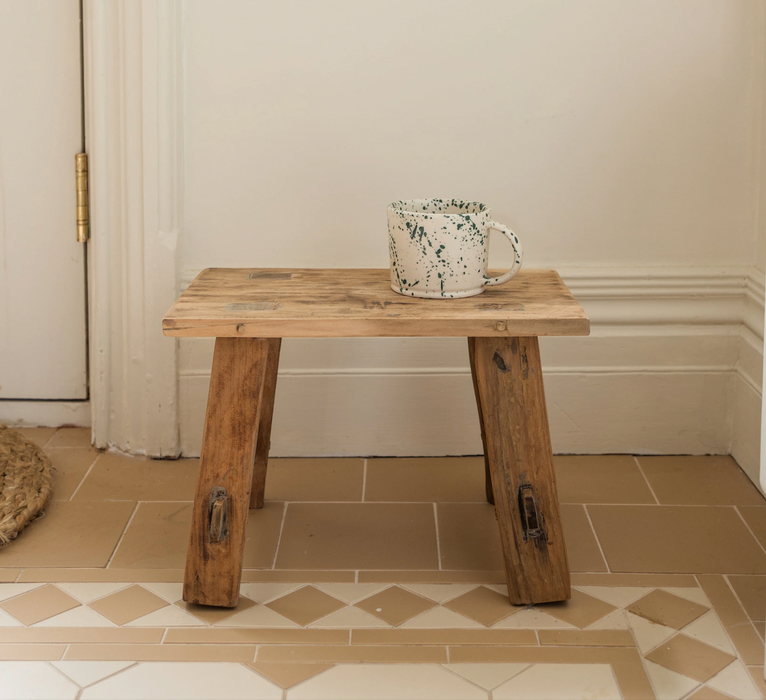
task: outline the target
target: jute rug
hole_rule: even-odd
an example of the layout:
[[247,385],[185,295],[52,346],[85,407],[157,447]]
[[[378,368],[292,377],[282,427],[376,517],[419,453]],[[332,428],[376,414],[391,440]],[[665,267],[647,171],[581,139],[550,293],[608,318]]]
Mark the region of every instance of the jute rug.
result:
[[51,461],[41,448],[25,438],[19,432],[0,424],[0,549],[13,541],[28,523],[41,515],[51,491]]

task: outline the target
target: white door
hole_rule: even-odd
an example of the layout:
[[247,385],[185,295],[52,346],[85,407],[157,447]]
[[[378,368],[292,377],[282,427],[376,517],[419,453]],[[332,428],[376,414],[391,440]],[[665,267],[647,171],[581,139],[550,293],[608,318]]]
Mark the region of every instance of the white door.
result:
[[73,400],[87,399],[85,256],[84,244],[76,243],[75,154],[83,150],[80,40],[80,12],[78,0],[0,0],[0,399]]

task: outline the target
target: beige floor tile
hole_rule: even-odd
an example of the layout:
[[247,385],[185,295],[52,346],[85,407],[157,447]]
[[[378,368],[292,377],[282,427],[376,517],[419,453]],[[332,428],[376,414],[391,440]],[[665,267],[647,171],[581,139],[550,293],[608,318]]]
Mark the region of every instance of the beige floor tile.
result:
[[46,585],[5,601],[0,606],[5,611],[26,625],[31,625],[64,612],[80,606],[80,602],[60,589],[53,585]]
[[[256,602],[264,604],[276,599],[302,587],[302,583],[243,583],[240,587],[241,593]],[[333,596],[332,591],[328,590],[326,592]],[[348,586],[354,584],[344,584]]]
[[322,618],[344,607],[345,603],[309,585],[274,600],[267,604],[270,609],[300,625],[305,626]]
[[128,583],[76,583],[60,582],[57,586],[84,604],[111,594],[128,587]]
[[61,447],[91,447],[91,428],[59,428],[46,444],[46,448]]
[[34,627],[0,630],[0,644],[36,644],[45,643],[68,644],[160,644],[165,629],[133,629],[113,627],[79,628],[48,628],[37,626]]
[[126,585],[130,583],[163,582],[182,582],[184,572],[183,568],[164,569],[96,568],[25,568],[17,579],[21,582],[65,582],[69,583],[82,582],[122,583]]
[[[640,662],[640,657],[635,649],[620,647],[582,647],[574,646],[564,647],[542,646],[527,646],[514,647],[500,646],[450,646],[450,662],[455,663],[496,662],[531,663],[562,664],[604,663],[609,664]],[[531,630],[526,632],[535,633]]]
[[751,620],[756,621],[762,621],[766,620],[766,576],[741,576],[729,575],[728,579]]
[[44,584],[38,583],[5,583],[0,585],[0,601],[6,600],[38,588]]
[[443,664],[447,662],[447,652],[444,646],[396,646],[354,646],[332,645],[317,646],[301,645],[297,646],[281,645],[259,647],[257,661],[278,662],[323,663],[398,663],[417,664],[430,663]]
[[297,624],[263,605],[257,605],[242,613],[236,615],[225,620],[220,626],[231,627],[274,628],[301,628]]
[[673,636],[677,632],[672,628],[667,627],[652,622],[642,617],[637,616],[627,613],[626,619],[634,635],[638,648],[642,654],[646,654],[653,649]]
[[612,667],[614,674],[623,696],[624,700],[654,700],[655,696],[645,669],[641,660],[636,652],[634,660],[626,662],[616,662],[612,663]]
[[144,587],[163,598],[170,603],[175,603],[183,598],[183,582],[173,583],[159,583],[147,582],[142,584]]
[[175,605],[169,605],[144,616],[137,618],[126,624],[131,627],[185,627],[192,626],[197,627],[203,624],[201,620],[197,617],[188,613],[184,610]]
[[294,627],[291,629],[259,629],[246,627],[240,628],[215,627],[193,629],[169,629],[163,643],[174,644],[247,644],[254,645],[287,644],[307,644],[311,645],[326,644],[336,644],[347,645],[349,637],[348,630],[299,629]]
[[241,664],[231,663],[166,663],[140,663],[114,676],[101,681],[84,690],[80,697],[84,700],[124,700],[128,698],[151,698],[155,700],[168,700],[182,698],[189,700],[220,700],[254,698],[265,700],[279,700],[282,696],[282,689]]
[[698,587],[691,588],[685,587],[675,587],[670,586],[662,588],[664,591],[709,608],[713,606],[702,589]]
[[352,645],[372,646],[381,645],[416,645],[429,646],[448,645],[469,646],[524,646],[537,645],[537,638],[533,629],[525,630],[486,629],[482,627],[478,629],[417,629],[401,628],[381,630],[374,629],[352,630]]
[[574,588],[568,601],[542,604],[534,606],[539,610],[558,619],[581,628],[586,627],[601,619],[616,609],[616,607],[602,600],[586,594]]
[[489,691],[491,691],[499,685],[527,668],[529,664],[506,664],[498,663],[494,664],[486,663],[478,663],[476,664],[447,664],[446,667],[452,671]]
[[84,476],[99,455],[98,451],[88,448],[54,448],[46,451],[51,459],[53,468],[52,477],[52,500],[69,500],[82,481]]
[[106,627],[115,627],[113,623],[86,606],[82,605],[44,620],[35,624],[35,627],[65,627],[69,628],[76,627],[83,628]]
[[279,569],[437,569],[436,536],[432,504],[395,504],[363,503],[311,504],[293,503],[288,506],[276,564]]
[[388,628],[391,626],[387,622],[368,613],[356,607],[351,606],[347,606],[311,624],[311,628],[342,628],[346,629],[367,628]]
[[622,609],[618,609],[594,623],[588,626],[587,630],[606,630],[629,629],[625,613]]
[[110,662],[108,661],[57,661],[50,664],[70,678],[81,687],[85,687],[110,676],[131,666],[133,662],[125,661]]
[[574,572],[571,576],[572,585],[579,586],[628,587],[637,587],[652,588],[656,587],[699,588],[695,576],[680,574],[660,574],[592,573],[580,573]]
[[484,457],[441,457],[439,458],[377,458],[368,460],[365,493],[365,501],[456,502],[486,502],[484,480]]
[[626,608],[630,612],[658,624],[679,630],[709,611],[708,607],[699,604],[679,597],[665,591],[658,589],[641,598]]
[[193,501],[200,461],[196,459],[168,460],[154,460],[108,452],[100,455],[95,464],[75,495],[75,500],[121,500],[144,501]]
[[723,626],[715,612],[711,610],[709,612],[683,628],[683,633],[688,636],[720,649],[728,653],[736,655],[736,651]]
[[682,634],[678,634],[646,655],[647,659],[683,675],[694,679],[701,683],[706,682],[735,660],[734,656]]
[[412,666],[407,664],[385,665],[346,664],[336,666],[288,691],[287,700],[317,700],[329,698],[336,700],[431,700],[486,700],[487,693],[474,685],[439,666],[433,665]]
[[236,615],[244,612],[255,606],[255,602],[244,596],[240,596],[236,607],[231,608],[215,607],[194,604],[183,601],[179,601],[175,605],[182,610],[187,612],[202,621],[211,625],[223,622]]
[[62,658],[67,647],[63,645],[46,644],[10,645],[0,644],[0,661],[11,660],[47,660],[51,661],[58,660]]
[[15,582],[21,573],[22,573],[22,569],[0,568],[0,583],[8,583]]
[[311,459],[283,458],[270,460],[268,465],[265,494],[265,499],[273,501],[362,501],[362,491],[364,460],[357,458],[317,458]]
[[132,644],[71,644],[65,654],[65,660],[88,660],[164,661],[225,661],[248,662],[254,659],[256,647],[242,644],[230,645],[217,644],[213,645],[172,644],[165,643],[152,645]]
[[[277,583],[281,582],[302,583],[317,583],[321,582],[332,583],[353,583],[356,578],[356,572],[347,570],[264,570],[243,568],[242,583]],[[268,530],[259,523],[258,530],[263,531]]]
[[610,666],[606,664],[536,664],[511,679],[494,690],[493,697],[497,700],[551,700],[592,697],[617,700],[622,697]]
[[11,547],[0,550],[0,564],[4,566],[39,567],[105,567],[136,505],[131,502],[110,503],[104,502],[73,502],[51,501],[46,508],[45,516],[30,524]]
[[541,645],[566,646],[607,646],[634,647],[634,639],[630,632],[626,630],[573,630],[540,630],[538,634]]
[[248,665],[260,674],[277,684],[282,688],[287,689],[303,681],[313,677],[326,670],[332,667],[330,664],[298,664],[251,662]]
[[46,663],[41,661],[8,661],[0,663],[0,678],[3,682],[0,686],[0,697],[7,699],[43,698],[47,700],[67,700],[76,698],[81,689],[76,684]]
[[642,587],[624,587],[602,586],[577,586],[583,592],[605,601],[619,607],[625,607],[647,594],[649,589]]
[[741,661],[737,660],[725,668],[707,682],[707,686],[736,698],[758,698],[760,694],[748,671]]
[[267,501],[262,509],[250,510],[246,527],[246,534],[243,559],[243,567],[248,568],[272,568],[274,562],[284,515],[285,503],[277,501]]
[[766,548],[766,507],[758,506],[749,507],[743,506],[739,506],[738,510],[755,536],[763,547]]
[[753,681],[762,696],[766,699],[766,680],[764,677],[764,666],[748,666],[747,669],[750,674]]
[[350,604],[376,593],[386,587],[386,584],[345,583],[316,583],[315,587],[333,596]]
[[442,606],[438,606],[413,618],[402,625],[402,628],[413,629],[455,629],[476,628],[481,629],[485,627],[482,624]]
[[764,499],[750,480],[730,456],[638,456],[638,461],[660,503],[665,504],[710,505],[766,505]]
[[357,575],[360,583],[395,583],[400,584],[421,583],[434,584],[457,583],[488,584],[500,584],[506,581],[505,571],[459,570],[386,570],[368,571],[360,570]]
[[711,688],[704,686],[689,696],[687,700],[733,700],[731,696],[723,694]]
[[626,504],[654,504],[655,500],[633,457],[629,455],[563,455],[554,457],[554,462],[560,503],[603,503]]
[[596,505],[587,507],[611,570],[626,572],[737,573],[746,574],[766,573],[766,556],[732,508],[699,506],[625,506]]
[[502,620],[494,625],[492,629],[575,629],[573,626],[561,620],[546,614],[535,608],[525,608],[509,617]]
[[724,626],[739,654],[746,664],[761,664],[764,654],[764,644],[751,624],[744,609],[732,592],[724,577],[719,575],[698,575],[698,579],[701,586],[713,605],[714,609]]
[[134,585],[94,601],[89,604],[91,608],[117,625],[122,625],[167,606],[167,601],[139,585]]
[[675,672],[651,661],[645,661],[645,668],[660,700],[679,700],[693,690],[698,686],[698,682],[688,677]]
[[[493,506],[486,504],[441,503],[437,506],[442,564],[443,569],[501,571],[504,567],[498,527]],[[579,505],[561,505],[561,511],[570,569],[574,571],[607,571],[606,566],[583,507]]]
[[33,442],[40,447],[44,447],[56,431],[56,428],[39,427],[37,428],[28,428],[14,427],[14,429],[25,437]]
[[403,587],[417,594],[441,603],[467,592],[476,586],[473,584],[419,584],[416,583],[403,585]]
[[524,609],[524,606],[515,606],[510,604],[508,597],[490,589],[484,586],[479,586],[470,591],[445,603],[444,606],[458,613],[483,624],[488,627]]
[[435,603],[431,600],[396,586],[393,586],[362,600],[357,602],[354,606],[392,625],[397,626],[428,610],[435,607]]

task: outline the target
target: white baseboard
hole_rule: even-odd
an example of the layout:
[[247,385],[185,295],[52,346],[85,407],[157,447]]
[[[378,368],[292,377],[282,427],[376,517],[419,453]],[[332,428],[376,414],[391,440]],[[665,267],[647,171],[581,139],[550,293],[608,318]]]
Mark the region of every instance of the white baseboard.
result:
[[89,427],[91,423],[90,401],[28,401],[6,400],[0,402],[0,423],[5,423],[12,426],[79,427]]
[[[559,453],[605,453],[612,452],[708,454],[733,452],[752,476],[759,470],[752,421],[760,416],[760,363],[763,331],[763,286],[756,273],[741,269],[594,270],[563,271],[563,276],[592,319],[592,335],[587,338],[541,338],[547,398],[554,450]],[[481,453],[481,445],[464,339],[390,339],[284,340],[272,435],[272,454],[282,456],[353,455],[437,455]],[[183,339],[180,345],[180,424],[182,453],[192,457],[199,453],[213,341]],[[183,276],[187,284],[194,276],[193,272]]]

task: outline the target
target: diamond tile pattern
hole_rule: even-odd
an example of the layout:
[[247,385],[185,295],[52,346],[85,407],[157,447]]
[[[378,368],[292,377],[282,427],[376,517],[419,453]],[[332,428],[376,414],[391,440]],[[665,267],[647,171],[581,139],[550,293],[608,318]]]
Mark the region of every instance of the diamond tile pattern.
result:
[[581,628],[589,626],[618,608],[604,601],[573,588],[570,600],[564,602],[544,604],[537,607],[546,613],[563,621]]
[[257,604],[247,597],[240,595],[237,606],[233,608],[221,608],[195,604],[182,601],[178,601],[175,605],[188,612],[204,622],[212,625],[223,622],[229,618],[237,614],[246,611]]
[[89,604],[91,608],[117,625],[122,625],[169,605],[167,601],[139,585],[134,585],[115,593],[94,601]]
[[702,683],[710,679],[735,660],[734,656],[682,634],[678,634],[648,654],[646,658],[671,670],[694,679]]
[[283,616],[303,626],[310,624],[344,607],[345,603],[309,585],[299,589],[267,604],[268,607]]
[[510,604],[508,597],[490,589],[484,586],[479,586],[463,595],[446,602],[444,606],[458,613],[477,621],[486,626],[490,626],[525,608],[522,606],[514,606]]
[[25,625],[31,625],[80,606],[80,602],[60,589],[53,585],[46,585],[11,599],[4,601],[0,606],[4,610]]
[[374,595],[356,603],[357,607],[390,624],[397,626],[436,606],[436,603],[397,586],[393,586]]
[[628,607],[627,611],[656,623],[679,630],[695,620],[707,612],[710,608],[658,589],[638,600]]

